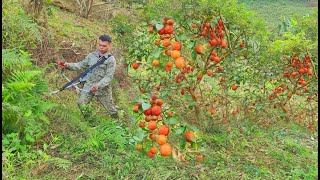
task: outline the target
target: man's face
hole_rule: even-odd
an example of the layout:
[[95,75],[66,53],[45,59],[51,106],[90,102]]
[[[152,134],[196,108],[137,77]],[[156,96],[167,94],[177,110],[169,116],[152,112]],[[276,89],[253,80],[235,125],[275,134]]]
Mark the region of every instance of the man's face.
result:
[[97,45],[97,48],[101,54],[103,54],[107,52],[111,49],[112,46],[110,45],[112,44],[107,41],[101,41],[100,39]]

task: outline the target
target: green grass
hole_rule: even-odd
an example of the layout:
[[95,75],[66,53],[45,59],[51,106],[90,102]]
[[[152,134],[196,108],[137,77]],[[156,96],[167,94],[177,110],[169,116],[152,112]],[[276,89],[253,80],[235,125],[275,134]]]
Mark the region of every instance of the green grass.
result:
[[[255,179],[315,179],[318,175],[317,161],[318,137],[316,132],[312,132],[296,123],[292,122],[287,123],[281,122],[269,127],[262,126],[247,120],[240,122],[230,122],[229,124],[216,126],[209,131],[204,131],[202,137],[205,160],[201,163],[195,162],[192,155],[185,157],[190,163],[176,162],[170,157],[157,156],[153,159],[149,159],[144,152],[138,152],[130,141],[134,128],[128,128],[129,123],[126,118],[130,113],[125,115],[118,121],[113,121],[106,116],[96,115],[96,128],[91,128],[91,124],[80,118],[80,113],[74,110],[72,118],[66,119],[59,118],[64,116],[61,108],[52,120],[50,134],[59,139],[49,146],[45,152],[49,155],[48,159],[32,166],[27,166],[23,169],[17,169],[16,177],[31,179],[160,179]],[[117,98],[122,109],[132,102],[127,98],[128,91],[122,90],[117,92]],[[232,132],[226,132],[227,125],[232,127]],[[228,149],[231,153],[229,156],[224,152]],[[243,132],[238,131],[241,125]],[[44,163],[45,167],[41,169]]]
[[256,12],[256,16],[266,21],[266,25],[272,30],[278,26],[284,19],[284,18],[288,18],[294,14],[298,14],[300,16],[305,16],[309,14],[311,14],[312,10],[317,9],[317,7],[310,7],[308,4],[307,0],[302,1],[300,0],[247,0],[238,0],[239,3],[244,3],[246,8],[247,8]]

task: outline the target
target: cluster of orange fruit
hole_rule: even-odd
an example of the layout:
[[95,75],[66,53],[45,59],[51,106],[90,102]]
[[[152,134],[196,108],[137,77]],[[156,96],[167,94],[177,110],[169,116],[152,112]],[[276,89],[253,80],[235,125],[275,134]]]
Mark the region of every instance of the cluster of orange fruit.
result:
[[[199,28],[199,31],[200,35],[207,39],[208,39],[209,45],[209,46],[214,47],[218,47],[220,46],[222,50],[221,51],[222,54],[225,54],[226,52],[225,48],[227,47],[227,42],[224,38],[224,32],[225,28],[222,19],[219,19],[216,25],[212,26],[210,22],[205,21],[198,27],[198,25],[194,23],[192,26],[193,28]],[[210,56],[211,61],[216,63],[220,63],[222,59],[219,56],[216,51],[216,49],[212,49]],[[199,44],[195,46],[195,50],[197,54],[204,54],[207,48],[203,44]],[[207,73],[208,76],[214,75],[218,72],[222,72],[223,68],[222,65],[218,66],[218,71],[212,72],[212,70],[208,70]],[[233,84],[232,89],[233,91],[237,90],[238,86]],[[196,79],[201,80],[202,78],[202,74],[198,74]],[[245,43],[241,41],[240,46],[241,48],[245,47]],[[224,77],[221,81],[222,82],[224,81]]]
[[[283,75],[284,77],[288,78],[290,82],[291,82],[294,87],[296,83],[302,87],[304,87],[304,92],[309,92],[309,89],[306,87],[308,83],[304,78],[304,75],[307,75],[309,79],[312,76],[311,61],[310,57],[307,53],[302,61],[299,61],[299,56],[298,58],[295,54],[290,60],[288,60],[287,70]],[[277,94],[282,93],[284,93],[288,89],[287,98],[290,99],[294,93],[290,91],[294,90],[292,89],[290,90],[288,86],[284,81],[280,86],[274,89],[273,93],[269,96],[269,100],[273,101],[276,97],[277,99]],[[298,89],[294,92],[296,95],[300,95],[301,93]],[[297,89],[297,88],[298,87],[294,88]],[[276,104],[275,107],[276,109]]]
[[[169,126],[165,125],[161,119],[162,110],[161,107],[164,103],[162,99],[157,99],[157,95],[153,94],[150,99],[149,103],[151,107],[143,111],[143,113],[145,117],[144,121],[140,121],[137,125],[141,128],[145,128],[146,126],[149,130],[149,138],[153,141],[157,143],[160,148],[160,154],[163,156],[167,156],[171,155],[172,151],[172,147],[168,142],[167,134],[168,135],[170,131]],[[157,146],[152,146],[147,153],[148,157],[152,158],[157,154],[158,150]],[[138,108],[143,104],[141,103],[137,103],[139,104],[136,104],[133,111],[137,114],[139,112]],[[142,145],[138,144],[136,147],[137,150],[140,151],[142,150]],[[158,127],[158,124],[161,120],[163,124]]]
[[312,76],[311,61],[310,55],[306,54],[303,60],[300,61],[298,56],[294,55],[288,62],[288,66],[287,66],[289,70],[283,74],[283,76],[288,78],[292,80],[292,79],[299,78],[298,83],[298,84],[302,86],[306,86],[307,84],[308,83],[304,80],[303,75],[308,75],[309,79]]
[[[160,155],[163,156],[170,156],[172,153],[172,147],[168,142],[168,137],[167,137],[170,132],[170,129],[168,125],[165,125],[163,120],[161,117],[162,112],[162,108],[161,108],[164,102],[162,99],[158,99],[156,94],[154,93],[153,93],[150,98],[149,105],[150,103],[151,107],[143,111],[144,119],[144,120],[139,121],[138,126],[141,128],[148,128],[149,132],[148,138],[149,137],[156,145],[151,146],[147,154],[148,157],[152,158],[157,154],[158,150],[159,148],[160,150]],[[195,134],[191,131],[187,131],[184,136],[187,142],[194,142],[196,138]],[[141,103],[137,103],[134,107],[133,112],[135,113],[139,113],[139,107],[143,104]],[[137,150],[140,151],[143,149],[142,144],[137,144],[136,147]],[[171,112],[168,112],[168,116],[174,116],[173,112],[169,111]]]
[[[185,67],[185,61],[184,57],[181,56],[181,52],[182,45],[180,42],[176,41],[173,40],[174,26],[173,28],[174,21],[173,19],[169,19],[165,17],[164,16],[162,24],[165,26],[159,30],[158,30],[157,34],[159,35],[160,40],[156,40],[155,43],[156,46],[160,46],[161,43],[164,48],[165,48],[164,53],[174,59],[174,64],[175,64],[177,68],[181,69],[181,68]],[[172,70],[173,62],[169,60],[166,64],[165,66],[165,70],[168,71]],[[161,63],[160,62],[159,60],[154,60],[152,63],[153,66],[157,66]],[[153,30],[148,32],[153,33]]]
[[[299,60],[299,58],[295,53],[291,58],[287,60],[287,63],[286,70],[283,75],[285,78],[289,79],[290,83],[282,82],[278,88],[277,86],[269,96],[269,101],[273,101],[280,96],[277,94],[281,94],[287,92],[287,100],[291,99],[293,95],[293,94],[300,95],[304,92],[309,92],[309,88],[307,87],[308,83],[305,79],[307,75],[308,79],[311,79],[312,73],[311,64],[311,60],[310,55],[306,54],[303,60]],[[273,107],[276,108],[280,106],[284,111],[284,112],[288,112],[287,111],[285,107],[286,100],[281,100],[284,102],[281,102],[275,103]],[[312,98],[309,96],[307,96],[307,100],[309,100]],[[302,89],[303,87],[303,91],[299,91],[299,89]],[[299,85],[300,87],[296,86]]]
[[[206,21],[200,25],[200,30],[199,28],[200,35],[207,39],[208,39],[209,45],[212,47],[216,47],[221,46],[222,50],[223,49],[222,53],[226,53],[226,51],[224,50],[227,46],[227,42],[224,38],[224,33],[223,31],[225,30],[224,25],[222,19],[219,19],[216,25],[215,26],[211,26],[211,23]],[[211,53],[210,60],[215,62],[218,63],[220,62],[220,58],[214,50]],[[204,46],[200,44],[195,46],[195,50],[197,53],[198,54],[203,54],[205,49],[205,47]],[[198,25],[194,23],[192,26],[194,28],[198,28]],[[243,44],[242,42],[241,47],[244,47],[244,43]]]

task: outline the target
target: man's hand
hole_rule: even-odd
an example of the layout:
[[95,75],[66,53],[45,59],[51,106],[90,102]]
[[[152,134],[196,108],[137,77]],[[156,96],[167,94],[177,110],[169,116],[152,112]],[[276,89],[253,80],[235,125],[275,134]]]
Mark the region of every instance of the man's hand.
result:
[[98,85],[97,84],[93,84],[90,90],[93,94],[94,93],[98,90]]
[[66,63],[60,60],[58,60],[57,63],[58,67],[62,69],[65,69],[63,68],[67,67]]

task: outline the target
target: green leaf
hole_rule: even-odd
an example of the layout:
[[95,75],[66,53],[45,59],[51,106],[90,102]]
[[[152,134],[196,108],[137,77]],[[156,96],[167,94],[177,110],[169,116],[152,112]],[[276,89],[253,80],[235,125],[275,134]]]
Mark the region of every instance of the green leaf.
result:
[[30,117],[32,115],[32,111],[30,110],[28,110],[24,115],[24,117]]
[[192,51],[192,52],[191,56],[193,60],[196,60],[197,59],[197,55],[196,51]]
[[140,141],[140,138],[136,136],[133,136],[133,139],[137,141]]
[[204,65],[204,62],[201,60],[197,60],[198,64],[200,65],[200,69],[203,69]]
[[176,134],[181,134],[185,131],[186,127],[187,126],[179,126],[176,130]]
[[26,140],[29,142],[34,142],[36,140],[28,134],[26,134]]
[[159,30],[165,26],[162,24],[157,23],[156,25],[156,29]]
[[180,142],[180,148],[183,149],[185,148],[187,142],[184,137],[183,138]]
[[180,120],[176,117],[171,117],[167,119],[167,124],[176,124],[180,122]]
[[188,49],[192,49],[194,47],[195,43],[196,42],[188,42],[187,47]]
[[157,51],[153,53],[155,54],[152,56],[156,59],[158,59],[160,57],[161,51]]
[[187,39],[187,36],[184,34],[178,37],[179,41],[183,41]]
[[9,145],[10,143],[8,139],[3,139],[2,142],[3,145]]
[[191,101],[190,103],[189,101],[189,105],[188,108],[191,109],[196,105],[196,102]]
[[151,106],[151,105],[144,102],[142,104],[142,109],[145,110],[150,108]]
[[198,148],[198,144],[195,139],[196,138],[192,138],[191,136],[190,140],[192,141],[191,146],[193,148],[197,150]]

